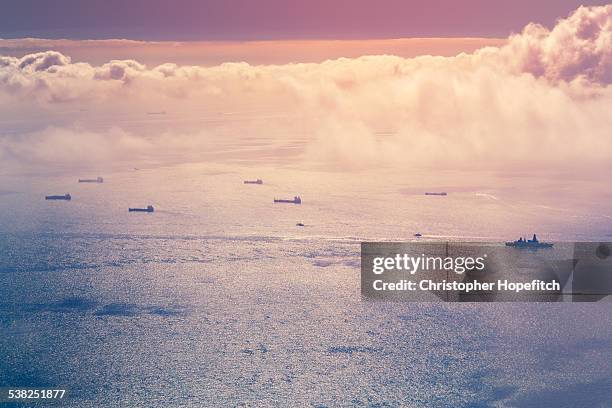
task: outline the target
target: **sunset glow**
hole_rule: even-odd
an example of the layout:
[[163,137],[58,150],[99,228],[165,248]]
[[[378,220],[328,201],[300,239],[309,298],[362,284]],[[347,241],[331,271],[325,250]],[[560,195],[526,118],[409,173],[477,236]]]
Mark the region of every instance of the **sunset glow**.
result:
[[[78,59],[54,50],[2,58],[3,98],[12,98],[0,114],[6,136],[0,142],[5,172],[23,165],[98,166],[104,162],[150,160],[162,162],[182,156],[188,161],[213,148],[216,139],[239,138],[246,133],[264,135],[271,148],[299,141],[301,149],[274,159],[320,164],[338,169],[379,166],[463,168],[476,165],[482,168],[516,170],[525,166],[563,170],[568,163],[590,172],[610,164],[612,147],[608,133],[612,119],[607,113],[612,107],[609,41],[612,7],[581,8],[550,30],[533,24],[505,40],[395,40],[356,42],[297,42],[164,44],[156,43],[4,40],[3,47],[17,53],[24,48],[54,46],[79,55]],[[113,60],[97,64],[86,61],[100,47],[99,54],[122,55],[130,51],[156,63],[148,66],[135,59]],[[166,55],[199,60],[198,49],[212,62],[226,58],[230,62],[207,66],[161,62]],[[379,55],[344,58],[377,49],[407,56]],[[79,148],[90,152],[87,157],[75,153]],[[163,118],[146,114],[164,110]],[[293,64],[292,59],[316,62]],[[297,134],[293,123],[301,123]]]

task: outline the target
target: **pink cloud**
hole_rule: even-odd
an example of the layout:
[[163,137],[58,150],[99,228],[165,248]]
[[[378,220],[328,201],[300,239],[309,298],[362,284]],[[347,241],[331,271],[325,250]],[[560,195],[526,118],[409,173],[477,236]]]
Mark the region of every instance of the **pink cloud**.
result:
[[563,80],[570,81],[579,77],[584,77],[590,81],[608,84],[612,82],[612,5],[597,7],[580,7],[566,19],[560,20],[552,30],[536,24],[529,24],[521,33],[510,37],[509,44],[501,49],[502,56],[506,62],[514,66],[517,71],[531,73],[537,76],[543,76],[550,80],[555,81]]
[[[608,166],[612,161],[612,116],[611,59],[612,6],[580,8],[550,30],[532,23],[519,34],[510,37],[507,44],[450,57],[424,56],[409,58],[387,55],[335,59],[317,63],[266,65],[229,63],[208,67],[169,63],[151,67],[134,60],[114,60],[98,66],[75,62],[54,50],[20,57],[0,57],[0,123],[9,123],[18,112],[27,124],[10,134],[0,134],[0,154],[3,164],[71,162],[79,165],[121,157],[163,157],[171,150],[173,157],[197,157],[215,147],[213,141],[233,139],[245,134],[263,137],[281,143],[299,132],[307,145],[298,159],[344,169],[378,165],[435,167],[509,169],[527,166]],[[75,148],[87,153],[101,149],[105,154],[74,162]],[[153,122],[146,111],[168,111]],[[113,123],[113,131],[99,129],[101,123]],[[80,141],[62,150],[75,137]],[[135,123],[155,124],[144,129]],[[39,123],[38,129],[31,131],[32,123]]]

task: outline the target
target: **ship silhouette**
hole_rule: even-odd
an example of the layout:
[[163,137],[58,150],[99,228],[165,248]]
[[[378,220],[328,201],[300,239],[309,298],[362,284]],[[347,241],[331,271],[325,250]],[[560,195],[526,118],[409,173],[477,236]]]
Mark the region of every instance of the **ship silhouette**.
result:
[[540,242],[537,238],[536,234],[534,234],[532,239],[528,240],[522,237],[518,240],[509,242],[506,242],[506,246],[518,248],[550,248],[554,245],[551,243]]
[[45,197],[46,200],[61,200],[70,201],[71,199],[71,195],[67,193],[64,195],[50,195]]
[[301,197],[299,196],[294,196],[294,198],[292,199],[274,199],[274,203],[286,203],[297,204],[301,204]]
[[145,208],[129,208],[128,211],[131,212],[146,212],[150,213],[154,212],[154,207],[151,205],[149,205]]
[[78,182],[81,183],[103,183],[104,181],[105,180],[101,177],[98,177],[94,179],[78,179]]

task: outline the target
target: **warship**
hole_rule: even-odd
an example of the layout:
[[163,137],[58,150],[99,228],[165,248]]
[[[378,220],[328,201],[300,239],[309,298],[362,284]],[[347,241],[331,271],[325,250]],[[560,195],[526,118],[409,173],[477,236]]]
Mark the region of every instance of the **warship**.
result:
[[536,234],[534,234],[532,239],[528,240],[522,237],[518,240],[504,243],[507,247],[523,248],[553,248],[553,243],[540,242],[537,238]]

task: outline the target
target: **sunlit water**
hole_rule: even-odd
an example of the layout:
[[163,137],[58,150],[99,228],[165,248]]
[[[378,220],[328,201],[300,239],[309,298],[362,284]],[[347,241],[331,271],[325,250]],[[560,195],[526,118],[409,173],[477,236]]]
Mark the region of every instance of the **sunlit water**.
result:
[[[476,180],[469,174],[390,173],[383,170],[346,173],[247,163],[125,168],[98,174],[53,173],[0,178],[0,386],[29,387],[67,387],[71,393],[63,405],[76,407],[289,406],[534,406],[611,406],[612,323],[609,304],[424,304],[373,302],[361,299],[359,284],[359,243],[363,240],[411,240],[417,231],[427,240],[504,240],[535,232],[547,240],[611,240],[612,225],[610,196],[604,185],[494,174]],[[273,204],[273,197],[291,198],[298,193],[303,199],[302,206]],[[77,184],[77,177],[104,175],[104,184]],[[48,202],[44,195],[72,193],[71,202]],[[154,214],[128,213],[127,207],[155,205]],[[449,191],[448,197],[423,196],[426,190]],[[243,185],[242,180],[263,177],[265,185]]]

